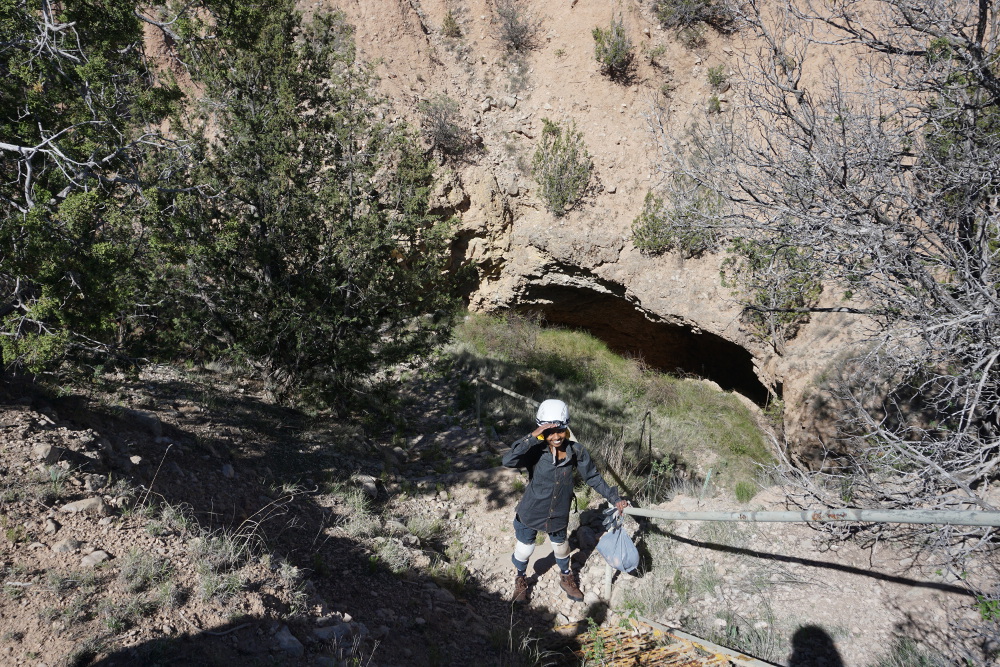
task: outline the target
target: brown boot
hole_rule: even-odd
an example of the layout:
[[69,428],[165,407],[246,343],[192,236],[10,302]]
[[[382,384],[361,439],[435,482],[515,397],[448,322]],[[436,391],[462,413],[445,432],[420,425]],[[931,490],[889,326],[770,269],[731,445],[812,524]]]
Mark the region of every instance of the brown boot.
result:
[[515,578],[515,582],[512,600],[515,603],[524,603],[528,601],[529,584],[525,575],[517,575]]
[[568,598],[574,601],[584,601],[584,596],[578,587],[575,581],[574,575],[571,572],[567,574],[560,574],[560,586],[567,595]]

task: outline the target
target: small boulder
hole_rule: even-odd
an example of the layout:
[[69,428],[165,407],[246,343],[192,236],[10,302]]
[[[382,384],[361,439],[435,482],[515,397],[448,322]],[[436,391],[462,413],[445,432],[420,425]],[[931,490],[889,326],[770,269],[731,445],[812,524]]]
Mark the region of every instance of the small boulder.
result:
[[80,548],[81,544],[78,540],[70,538],[62,540],[56,542],[51,546],[51,550],[56,553],[71,553]]
[[276,643],[276,650],[291,656],[298,657],[304,655],[304,645],[292,634],[287,626],[282,626],[274,636]]
[[315,628],[313,632],[314,637],[319,641],[324,642],[328,642],[332,641],[338,644],[342,644],[352,636],[351,624],[344,622],[333,625]]
[[41,443],[33,446],[31,455],[33,460],[40,461],[46,464],[53,464],[59,460],[63,452],[61,448],[45,443]]
[[131,409],[125,411],[125,416],[132,419],[136,424],[141,426],[148,430],[154,437],[163,437],[162,424],[157,414],[153,412]]
[[235,476],[235,471],[232,465],[227,463],[222,466],[221,473],[224,478],[229,479],[233,479]]
[[456,600],[455,596],[449,591],[447,589],[441,588],[435,586],[433,590],[430,591],[433,598],[437,601],[446,603],[455,602]]
[[44,527],[43,532],[46,534],[53,534],[57,532],[61,526],[58,522],[51,518],[47,518]]
[[109,507],[101,497],[94,497],[69,503],[63,506],[60,511],[72,513],[80,513],[93,514],[101,516],[109,514]]
[[369,475],[363,475],[359,474],[354,476],[353,479],[354,483],[359,486],[367,497],[374,499],[378,497],[377,479]]
[[102,550],[95,550],[84,557],[81,561],[81,567],[92,568],[110,559],[112,557],[108,553]]
[[86,492],[93,493],[98,491],[106,485],[107,479],[102,475],[90,474],[85,476],[84,481],[84,489]]

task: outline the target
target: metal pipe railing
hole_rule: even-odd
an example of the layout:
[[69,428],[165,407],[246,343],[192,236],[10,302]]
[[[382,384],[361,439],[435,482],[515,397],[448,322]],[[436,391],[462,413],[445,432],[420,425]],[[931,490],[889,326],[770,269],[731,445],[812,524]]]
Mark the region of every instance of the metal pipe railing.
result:
[[[1000,512],[963,510],[900,510],[824,509],[793,511],[760,511],[742,512],[720,511],[670,511],[646,509],[629,506],[624,510],[625,514],[657,519],[676,520],[789,523],[794,522],[819,523],[848,521],[859,522],[974,526],[985,527],[1000,527]],[[606,565],[604,596],[609,603],[612,595],[613,573],[611,565]]]
[[749,522],[799,522],[816,523],[845,521],[914,524],[926,524],[1000,527],[1000,512],[953,510],[878,510],[856,509],[825,509],[794,511],[764,511],[742,512],[720,511],[666,511],[627,507],[624,513],[632,515],[669,520],[726,521]]

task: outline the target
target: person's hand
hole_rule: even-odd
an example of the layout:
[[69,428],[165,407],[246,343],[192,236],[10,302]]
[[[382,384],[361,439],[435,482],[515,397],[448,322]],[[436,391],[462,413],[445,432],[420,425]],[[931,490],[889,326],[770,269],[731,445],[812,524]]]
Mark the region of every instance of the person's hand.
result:
[[623,514],[625,508],[630,506],[630,502],[624,499],[619,501],[615,504],[616,509],[619,514]]
[[559,427],[559,424],[550,422],[538,425],[531,435],[536,438],[541,435],[547,430]]

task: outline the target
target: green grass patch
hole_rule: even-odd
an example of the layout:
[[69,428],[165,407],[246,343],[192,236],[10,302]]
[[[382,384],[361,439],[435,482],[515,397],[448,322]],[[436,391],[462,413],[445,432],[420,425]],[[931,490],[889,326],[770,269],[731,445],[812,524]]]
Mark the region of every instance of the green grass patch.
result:
[[757,494],[757,487],[753,482],[742,480],[737,482],[734,488],[734,494],[737,500],[742,503],[747,503]]
[[[753,479],[760,463],[772,463],[766,440],[749,409],[736,396],[702,380],[676,377],[649,369],[640,360],[625,358],[611,351],[603,341],[584,332],[542,326],[537,322],[521,316],[471,314],[457,327],[449,361],[470,378],[478,374],[537,401],[556,396],[570,405],[572,430],[594,455],[613,466],[634,487],[641,486],[650,471],[648,444],[651,436],[656,461],[670,460],[675,468],[702,471],[713,468],[713,479],[728,488],[740,480]],[[483,423],[496,424],[500,437],[516,437],[534,428],[533,410],[518,400],[485,387],[482,391]]]
[[926,649],[910,638],[903,637],[896,639],[886,652],[877,659],[870,667],[944,667],[948,662],[942,657],[933,652]]

